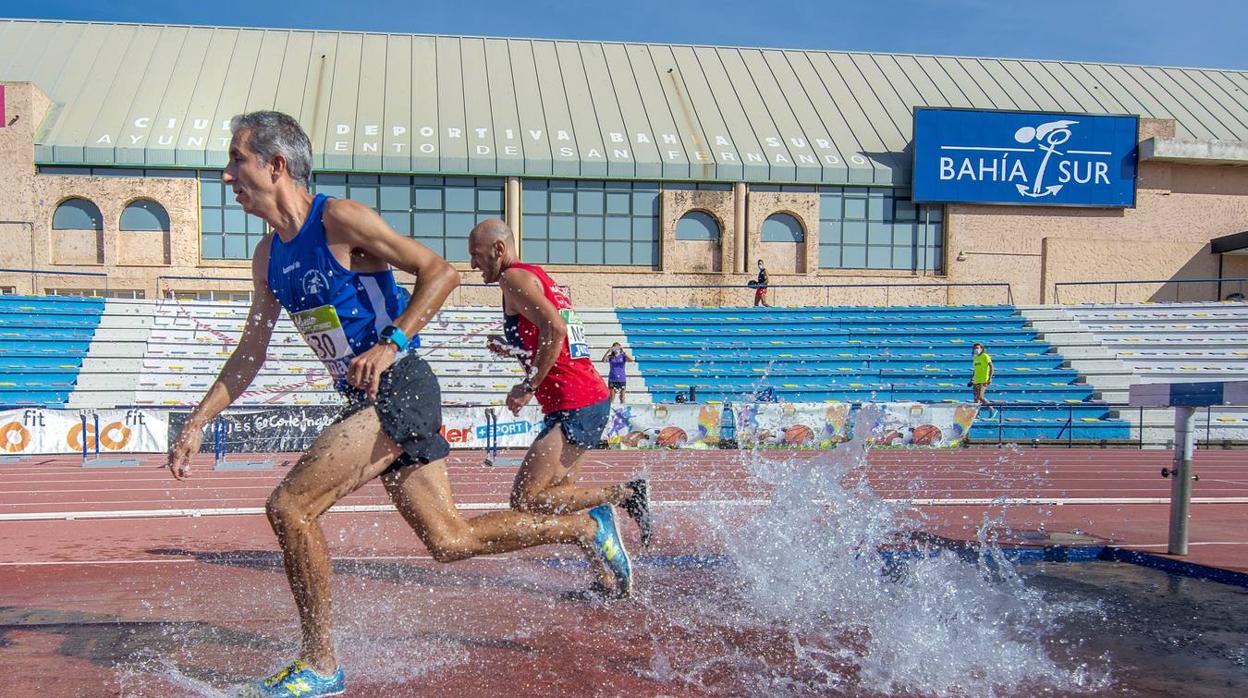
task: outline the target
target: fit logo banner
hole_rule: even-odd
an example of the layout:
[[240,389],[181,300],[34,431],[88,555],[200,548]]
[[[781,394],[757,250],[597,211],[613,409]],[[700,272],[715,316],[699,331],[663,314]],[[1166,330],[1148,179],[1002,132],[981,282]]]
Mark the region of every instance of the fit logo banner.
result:
[[921,108],[914,111],[914,155],[913,200],[917,202],[951,202],[1104,207],[1135,207],[1139,117],[1035,112],[1016,112]]
[[168,450],[168,428],[167,415],[161,412],[135,409],[87,411],[85,424],[78,410],[27,409],[0,411],[0,455],[69,454],[81,454],[84,448],[92,454],[97,450],[101,453],[159,453]]

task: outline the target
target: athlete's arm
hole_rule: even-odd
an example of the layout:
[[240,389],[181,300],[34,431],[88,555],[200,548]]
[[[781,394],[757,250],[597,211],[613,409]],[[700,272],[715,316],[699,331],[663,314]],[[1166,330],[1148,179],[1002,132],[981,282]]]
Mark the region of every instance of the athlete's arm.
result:
[[258,244],[252,261],[253,295],[251,306],[238,344],[224,364],[217,378],[193,411],[169,451],[168,466],[176,479],[183,479],[189,475],[189,460],[199,449],[204,426],[236,400],[255,378],[267,357],[267,350],[281,307],[268,285],[267,274],[271,234]]
[[[378,260],[416,276],[412,296],[404,311],[393,322],[409,339],[421,331],[440,309],[448,296],[460,283],[459,273],[447,262],[427,247],[413,239],[397,234],[373,209],[351,200],[335,199],[327,202],[322,220],[333,243],[348,245],[352,251],[361,250]],[[397,351],[393,344],[384,341],[352,359],[347,378],[350,384],[366,391],[370,399],[375,398],[381,375],[394,361]]]
[[[535,325],[538,331],[538,345],[533,359],[529,382],[535,389],[545,379],[557,361],[567,334],[566,326],[557,308],[544,294],[541,283],[534,274],[520,269],[508,269],[501,275],[500,284],[507,307],[518,312]],[[517,386],[508,397],[508,406],[516,413],[533,395]]]

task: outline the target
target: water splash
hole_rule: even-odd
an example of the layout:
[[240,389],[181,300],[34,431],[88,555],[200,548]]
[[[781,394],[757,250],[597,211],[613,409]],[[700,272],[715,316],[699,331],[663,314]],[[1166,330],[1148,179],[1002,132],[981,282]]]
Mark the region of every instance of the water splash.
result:
[[866,463],[865,435],[878,420],[869,407],[856,416],[855,439],[823,457],[775,461],[754,453],[742,456],[753,483],[771,491],[770,504],[745,514],[716,488],[708,492],[703,535],[726,552],[732,563],[711,573],[702,593],[662,600],[650,598],[656,652],[651,664],[651,678],[683,684],[712,693],[758,692],[773,695],[807,695],[833,691],[939,696],[988,696],[1101,690],[1109,677],[1049,647],[1047,639],[1064,616],[1098,612],[1093,603],[1055,602],[1026,585],[992,540],[1000,520],[987,517],[979,531],[983,553],[975,562],[921,540],[922,516],[907,504],[887,501],[874,494],[861,469]]

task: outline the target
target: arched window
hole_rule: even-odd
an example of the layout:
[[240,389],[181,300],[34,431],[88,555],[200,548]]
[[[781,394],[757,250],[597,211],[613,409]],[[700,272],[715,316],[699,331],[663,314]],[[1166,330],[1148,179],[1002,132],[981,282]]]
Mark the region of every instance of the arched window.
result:
[[70,198],[58,205],[54,213],[52,224],[53,230],[87,230],[102,231],[103,227],[101,214],[97,206],[89,200],[78,198]]
[[120,226],[121,231],[140,231],[169,232],[170,228],[169,218],[165,209],[157,202],[145,199],[139,199],[128,204],[121,215]]
[[763,223],[761,231],[761,241],[766,242],[794,242],[799,243],[804,241],[804,231],[798,220],[792,215],[785,213],[777,213],[768,217]]
[[720,227],[715,218],[705,212],[696,210],[688,212],[681,217],[676,225],[675,236],[677,240],[706,241],[718,241],[720,237]]

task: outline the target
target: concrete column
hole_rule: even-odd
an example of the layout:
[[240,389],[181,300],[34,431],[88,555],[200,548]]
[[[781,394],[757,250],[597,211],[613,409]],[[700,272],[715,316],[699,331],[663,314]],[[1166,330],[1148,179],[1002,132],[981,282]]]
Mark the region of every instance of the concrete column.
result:
[[520,234],[521,212],[521,186],[519,177],[507,177],[505,181],[504,200],[504,220],[518,235]]
[[742,181],[733,184],[733,195],[734,217],[732,234],[734,247],[733,262],[731,270],[736,273],[745,273],[747,266],[747,248],[746,244],[747,232],[746,205],[746,185]]
[[507,177],[505,181],[504,194],[504,220],[515,233],[517,248],[521,253],[523,259],[523,232],[521,228],[522,213],[521,208],[521,186],[519,177]]

